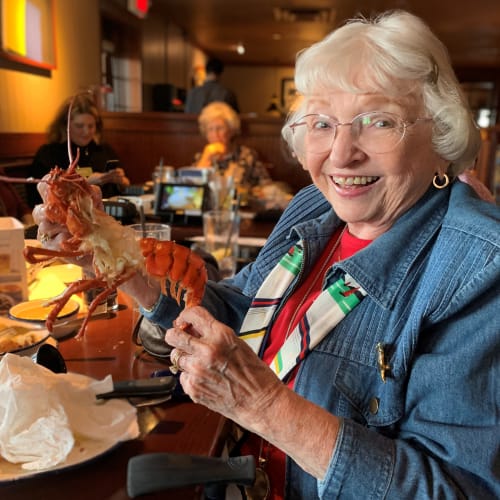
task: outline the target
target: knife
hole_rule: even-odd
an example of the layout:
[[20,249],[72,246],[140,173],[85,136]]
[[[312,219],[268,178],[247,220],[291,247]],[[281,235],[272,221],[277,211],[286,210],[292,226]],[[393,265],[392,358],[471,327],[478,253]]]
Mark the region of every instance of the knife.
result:
[[118,381],[113,383],[113,390],[109,392],[95,395],[97,399],[123,398],[136,397],[154,397],[171,394],[174,390],[178,380],[173,376],[164,376],[161,377],[142,379]]
[[157,492],[167,489],[198,485],[228,484],[232,483],[247,486],[251,486],[255,481],[255,459],[252,455],[226,458],[219,458],[166,453],[152,453],[135,456],[128,461],[127,477],[127,494],[132,498],[149,493]]

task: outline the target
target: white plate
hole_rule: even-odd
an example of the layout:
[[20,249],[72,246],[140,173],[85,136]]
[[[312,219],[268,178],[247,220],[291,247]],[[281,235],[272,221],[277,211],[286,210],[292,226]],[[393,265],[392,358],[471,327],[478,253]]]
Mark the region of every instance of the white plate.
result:
[[99,457],[110,451],[121,443],[121,441],[117,441],[105,443],[97,441],[83,439],[79,440],[76,439],[72,450],[64,462],[52,468],[39,471],[23,470],[21,464],[15,464],[8,462],[0,457],[0,484],[19,480],[51,473],[55,471],[65,470],[90,461]]
[[[26,333],[35,332],[36,341],[31,344],[15,350],[9,351],[10,353],[25,356],[31,356],[39,347],[43,343],[49,338],[49,331],[41,326],[39,327],[35,324],[28,322],[18,321],[10,318],[0,317],[0,330],[10,327],[20,327],[29,329]],[[4,353],[0,351],[0,359]]]

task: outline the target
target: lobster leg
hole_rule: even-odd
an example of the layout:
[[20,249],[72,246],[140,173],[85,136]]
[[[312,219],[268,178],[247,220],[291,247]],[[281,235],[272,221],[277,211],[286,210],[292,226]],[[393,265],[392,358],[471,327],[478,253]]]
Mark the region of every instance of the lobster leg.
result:
[[97,306],[106,300],[108,296],[112,294],[117,288],[121,284],[129,279],[134,275],[136,271],[131,271],[133,272],[128,273],[118,280],[111,286],[106,286],[104,290],[97,295],[89,305],[87,314],[84,319],[76,336],[75,335],[75,339],[79,339],[82,337],[86,327],[94,311],[96,310]]
[[24,248],[23,253],[25,260],[31,264],[35,264],[47,261],[52,259],[56,257],[76,257],[80,256],[85,255],[85,252],[79,251],[66,251],[54,250],[29,246]]
[[105,287],[108,285],[101,279],[96,278],[92,279],[83,279],[75,281],[70,285],[58,296],[48,301],[48,305],[55,304],[55,306],[48,315],[46,322],[46,326],[49,331],[52,332],[54,323],[59,313],[72,296],[77,293],[96,287]]
[[177,245],[174,247],[173,258],[173,264],[169,274],[170,284],[171,282],[170,291],[172,297],[174,297],[178,304],[180,304],[181,296],[184,290],[181,284],[183,278],[188,271],[191,251],[189,248],[181,245]]

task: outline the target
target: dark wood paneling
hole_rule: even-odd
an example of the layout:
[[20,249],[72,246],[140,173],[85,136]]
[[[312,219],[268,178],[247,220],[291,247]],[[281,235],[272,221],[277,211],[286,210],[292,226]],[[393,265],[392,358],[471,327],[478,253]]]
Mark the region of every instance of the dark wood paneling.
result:
[[[154,168],[163,157],[164,164],[177,168],[191,164],[195,154],[203,148],[205,142],[199,131],[196,116],[179,113],[166,113],[153,112],[149,113],[103,113],[105,136],[105,140],[115,148],[132,183],[140,183],[150,179]],[[274,180],[287,182],[295,191],[310,183],[309,176],[287,152],[281,137],[282,119],[269,117],[261,118],[241,116],[242,132],[238,140],[242,143],[257,150],[263,162],[268,166],[270,174]]]
[[500,202],[500,184],[497,182],[500,177],[500,173],[497,173],[500,167],[497,163],[497,153],[500,142],[500,125],[495,126],[487,129],[481,129],[482,145],[475,169],[476,174],[479,180],[484,183],[487,187],[495,196],[497,200],[497,203]]
[[[137,184],[151,179],[153,170],[162,157],[165,165],[170,165],[177,168],[191,164],[195,154],[203,148],[205,142],[199,131],[196,116],[179,113],[118,113],[104,112],[103,116],[104,122],[104,138],[116,151],[132,183]],[[238,140],[242,143],[257,150],[274,180],[287,182],[295,192],[310,182],[309,176],[287,152],[281,137],[282,119],[269,117],[259,118],[242,116],[242,133]],[[4,166],[10,175],[22,176],[26,175],[26,170],[37,150],[47,140],[44,133],[0,133],[0,167]]]
[[39,147],[45,142],[47,136],[43,133],[0,133],[0,159],[2,162],[10,160],[19,160],[25,158],[31,159],[34,155]]

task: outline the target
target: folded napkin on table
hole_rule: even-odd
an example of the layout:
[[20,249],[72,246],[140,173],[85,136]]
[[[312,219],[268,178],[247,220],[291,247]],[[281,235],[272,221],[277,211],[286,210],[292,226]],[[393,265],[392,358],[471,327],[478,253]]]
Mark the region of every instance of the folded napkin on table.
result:
[[116,399],[103,402],[96,399],[95,394],[112,391],[112,380],[110,376],[98,382],[86,376],[73,373],[57,374],[33,362],[31,358],[6,353],[0,361],[0,456],[11,463],[21,463],[23,469],[36,471],[49,468],[64,462],[74,445],[76,439],[88,439],[112,443],[137,438],[139,432],[135,408],[126,401]]

